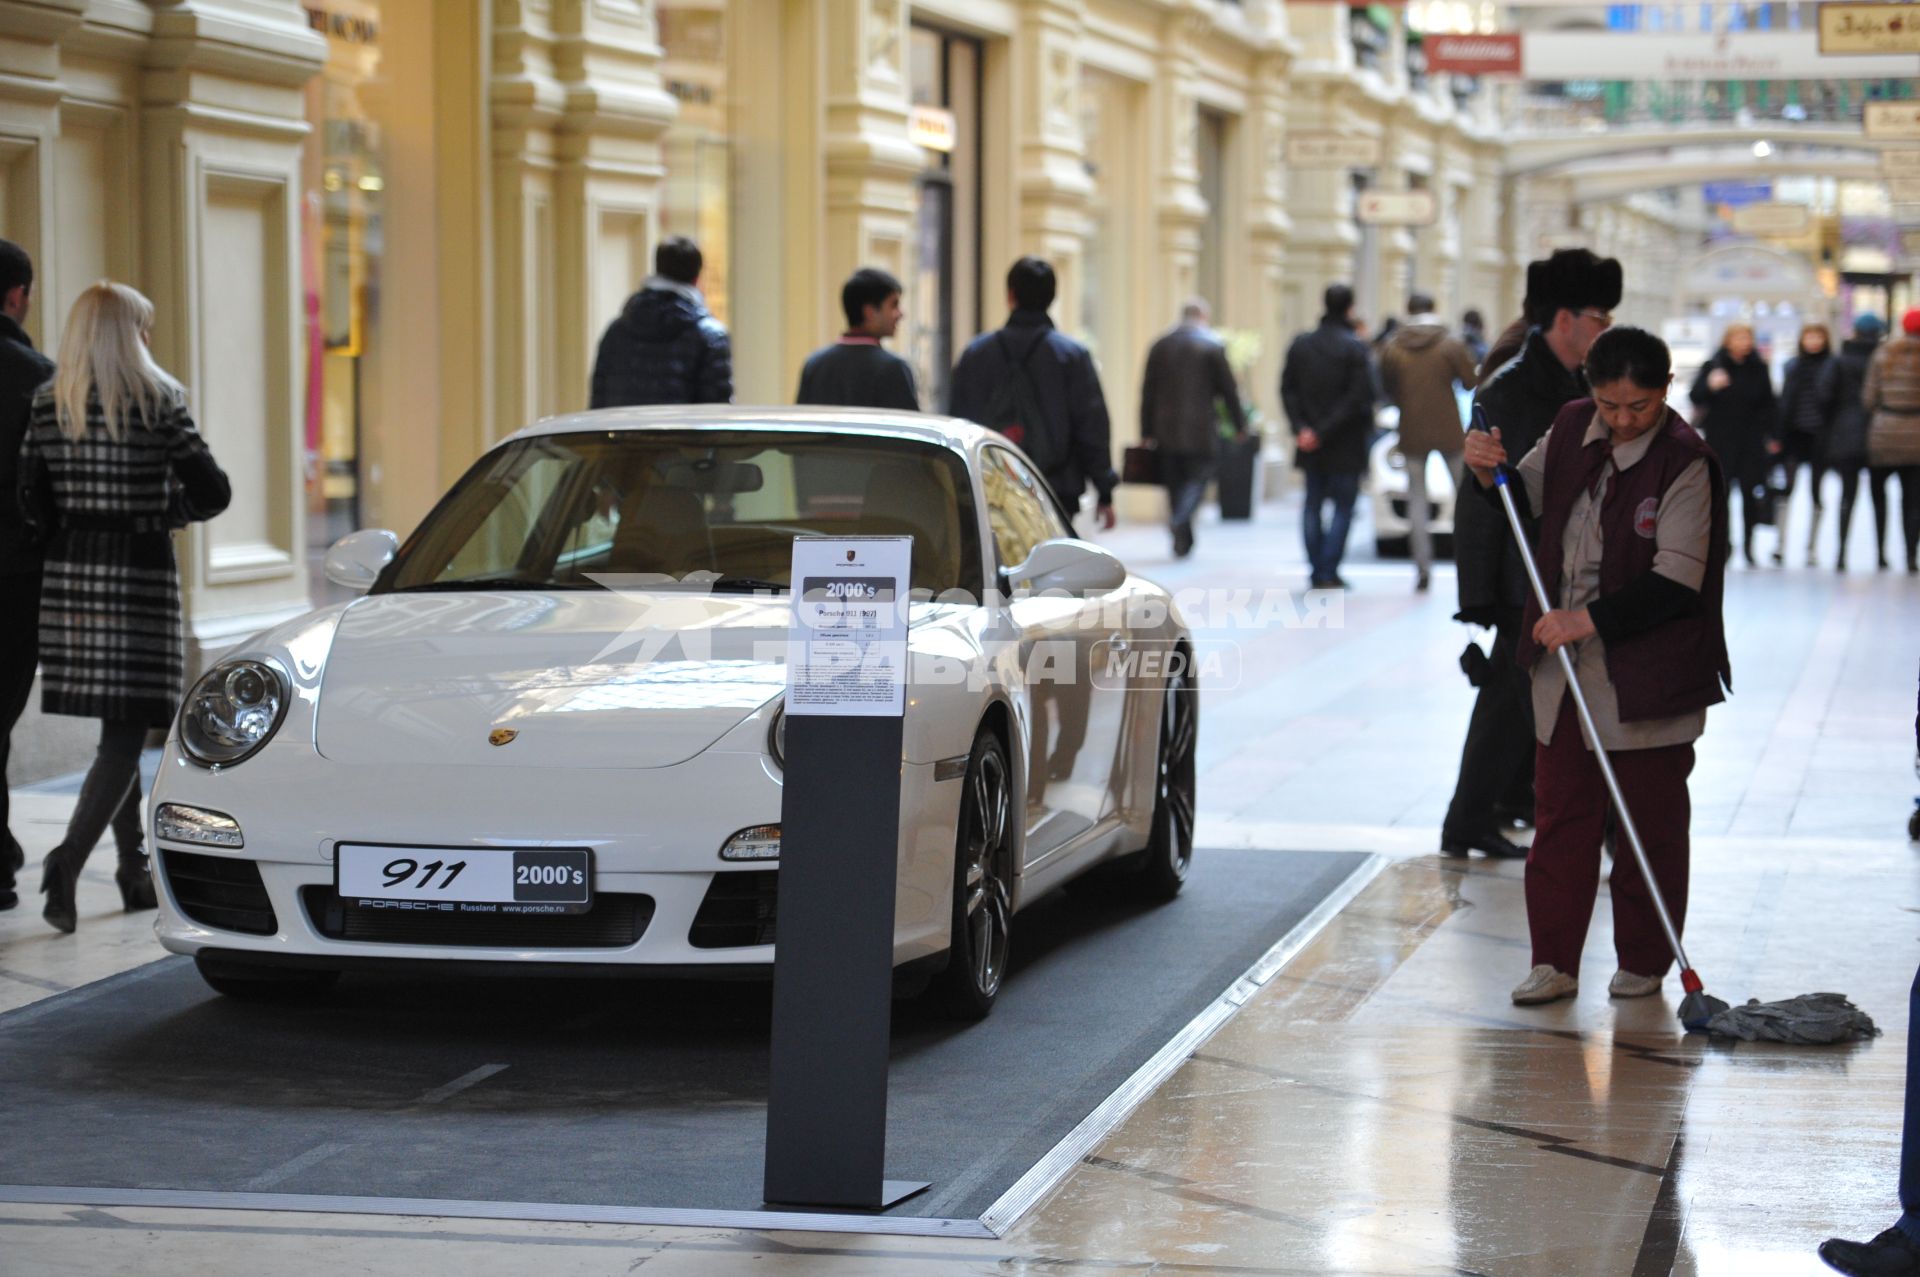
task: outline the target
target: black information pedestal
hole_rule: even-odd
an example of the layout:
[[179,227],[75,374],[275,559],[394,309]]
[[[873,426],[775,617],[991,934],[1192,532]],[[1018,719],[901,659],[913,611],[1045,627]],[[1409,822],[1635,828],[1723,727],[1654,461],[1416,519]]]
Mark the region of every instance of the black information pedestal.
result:
[[900,717],[788,716],[786,732],[764,1200],[771,1204],[862,1210],[881,1210],[928,1187],[924,1182],[884,1180],[884,1170],[903,721]]

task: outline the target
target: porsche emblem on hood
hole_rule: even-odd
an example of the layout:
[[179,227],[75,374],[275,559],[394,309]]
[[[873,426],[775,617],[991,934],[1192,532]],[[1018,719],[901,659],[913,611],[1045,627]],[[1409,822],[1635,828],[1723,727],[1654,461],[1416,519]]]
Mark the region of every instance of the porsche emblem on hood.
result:
[[490,731],[488,739],[490,744],[497,747],[507,745],[517,738],[518,733],[516,729],[506,728],[496,728]]

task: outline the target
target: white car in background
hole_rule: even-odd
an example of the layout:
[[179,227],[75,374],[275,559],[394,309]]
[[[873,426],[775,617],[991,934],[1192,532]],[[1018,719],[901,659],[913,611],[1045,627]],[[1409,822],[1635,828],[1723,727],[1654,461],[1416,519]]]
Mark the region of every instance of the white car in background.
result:
[[[1376,427],[1380,432],[1369,449],[1369,492],[1376,551],[1381,557],[1404,557],[1410,554],[1411,527],[1407,459],[1399,450],[1398,409],[1387,405],[1376,412]],[[1429,528],[1434,537],[1436,557],[1450,557],[1456,494],[1455,477],[1440,453],[1428,453],[1426,468],[1426,489],[1429,506]],[[1464,400],[1470,406],[1470,394]]]
[[[1197,709],[1189,636],[1165,592],[1071,530],[1031,463],[1000,435],[963,422],[898,413],[717,407],[602,411],[545,419],[486,452],[403,543],[384,530],[353,533],[328,554],[328,577],[366,596],[312,612],[232,648],[189,692],[166,747],[152,803],[160,939],[222,993],[253,995],[324,985],[356,965],[508,971],[610,969],[683,975],[771,968],[781,829],[784,663],[792,539],[808,534],[914,537],[894,962],[935,976],[957,1014],[984,1015],[1001,987],[1015,911],[1055,886],[1108,862],[1143,895],[1164,900],[1179,890],[1192,857]],[[1025,677],[1043,643],[1060,678]],[[605,586],[599,577],[639,579],[639,590]]]

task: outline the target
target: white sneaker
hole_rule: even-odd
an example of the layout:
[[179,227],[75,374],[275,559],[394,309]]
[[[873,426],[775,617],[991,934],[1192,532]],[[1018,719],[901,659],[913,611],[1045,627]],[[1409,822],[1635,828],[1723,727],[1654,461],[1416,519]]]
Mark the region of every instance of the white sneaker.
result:
[[1633,998],[1649,996],[1659,992],[1662,986],[1662,978],[1638,975],[1623,969],[1618,969],[1609,983],[1609,996],[1616,998]]
[[1517,1005],[1533,1005],[1546,1003],[1576,996],[1578,989],[1577,978],[1546,964],[1534,966],[1523,981],[1512,990],[1511,1001]]

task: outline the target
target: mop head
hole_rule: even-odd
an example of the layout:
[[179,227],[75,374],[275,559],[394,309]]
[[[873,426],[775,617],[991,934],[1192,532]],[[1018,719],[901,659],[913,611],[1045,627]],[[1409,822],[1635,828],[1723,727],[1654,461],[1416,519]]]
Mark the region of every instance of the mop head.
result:
[[1797,1044],[1829,1044],[1869,1039],[1880,1033],[1870,1017],[1839,993],[1813,993],[1767,1004],[1754,999],[1737,1008],[1697,992],[1684,1001],[1679,1015],[1686,1029],[1750,1041],[1767,1040]]

